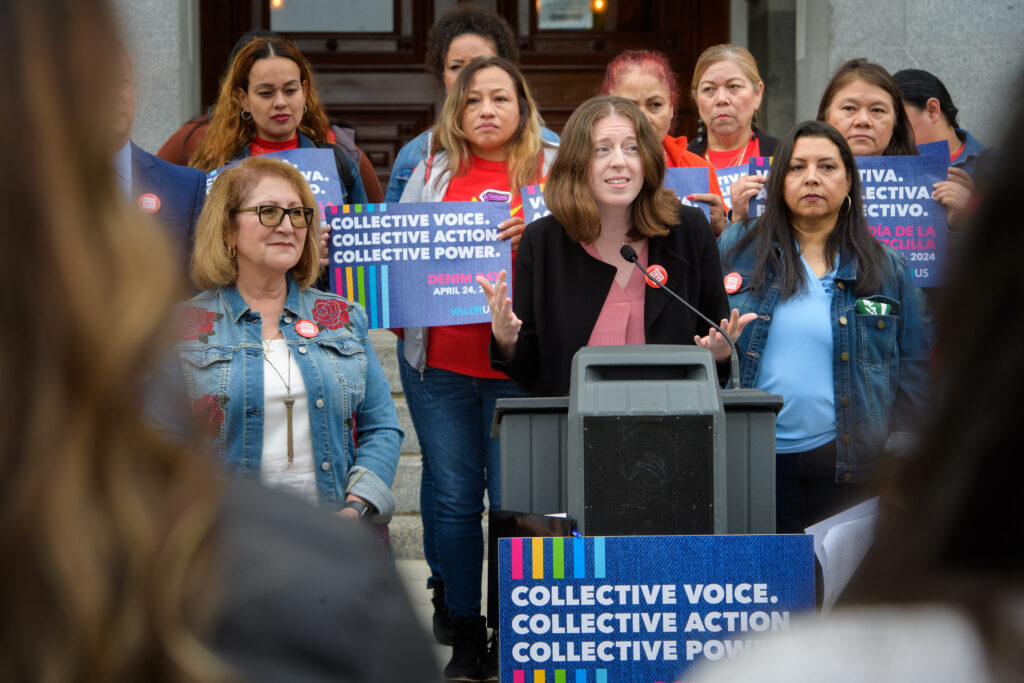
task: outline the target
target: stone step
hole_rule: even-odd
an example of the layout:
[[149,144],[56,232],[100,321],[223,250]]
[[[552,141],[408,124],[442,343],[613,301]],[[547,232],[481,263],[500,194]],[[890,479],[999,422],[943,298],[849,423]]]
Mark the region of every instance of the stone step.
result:
[[402,394],[402,388],[398,370],[396,347],[396,336],[388,330],[370,330],[369,337],[387,378],[392,394],[397,395]]

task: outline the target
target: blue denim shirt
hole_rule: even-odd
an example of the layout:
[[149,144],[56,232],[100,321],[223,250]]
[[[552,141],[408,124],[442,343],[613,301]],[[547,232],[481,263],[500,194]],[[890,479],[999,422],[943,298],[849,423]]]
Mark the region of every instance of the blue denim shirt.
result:
[[[925,405],[927,386],[928,358],[911,272],[905,257],[886,247],[885,271],[879,291],[860,296],[853,292],[857,276],[857,259],[840,252],[831,309],[833,340],[833,369],[837,438],[837,481],[858,482],[868,479],[873,462],[887,446],[898,447],[909,440]],[[724,273],[737,272],[742,278],[741,289],[729,295],[730,307],[739,309],[740,313],[756,312],[759,316],[745,328],[738,341],[742,387],[754,387],[773,314],[780,299],[781,287],[773,272],[768,274],[766,292],[763,297],[749,287],[756,269],[765,266],[755,263],[753,246],[730,256],[729,251],[754,223],[734,223],[718,239]],[[895,304],[899,312],[882,315],[859,314],[856,305],[857,299],[866,297]]]
[[[385,203],[389,204],[399,202],[407,182],[418,164],[427,159],[430,140],[431,130],[426,130],[401,148],[395,159],[385,194]],[[551,130],[541,127],[542,139],[554,145],[558,144],[559,136]]]
[[[286,304],[278,325],[301,372],[307,396],[317,488],[321,505],[336,510],[342,506],[348,492],[368,500],[379,512],[371,521],[386,523],[394,512],[395,502],[390,490],[398,464],[402,437],[390,388],[367,334],[367,318],[362,306],[314,289],[301,290],[289,276]],[[184,332],[171,367],[165,368],[161,388],[163,396],[147,406],[150,419],[160,428],[185,436],[192,425],[182,423],[182,411],[166,405],[169,395],[187,399],[191,412],[214,441],[213,451],[228,472],[259,479],[263,446],[264,367],[261,320],[233,286],[201,292],[183,308]],[[315,322],[320,330],[312,339],[299,335],[295,325],[300,319]],[[185,389],[175,391],[170,377],[176,369],[179,387],[183,376]]]
[[954,129],[958,137],[962,139],[964,143],[964,148],[960,155],[952,165],[955,167],[961,168],[974,178],[978,159],[985,150],[985,146],[975,138],[965,129]]

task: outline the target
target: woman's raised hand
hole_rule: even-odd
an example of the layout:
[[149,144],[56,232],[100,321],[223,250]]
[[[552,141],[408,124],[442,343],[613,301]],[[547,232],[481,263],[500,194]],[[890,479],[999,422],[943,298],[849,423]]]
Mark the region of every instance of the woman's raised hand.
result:
[[482,275],[476,276],[476,281],[482,288],[486,296],[492,319],[492,333],[504,358],[509,360],[514,354],[514,348],[523,322],[513,313],[511,300],[508,296],[507,272],[502,269],[498,274],[496,281],[492,283]]
[[[694,343],[710,350],[716,361],[723,361],[729,358],[731,354],[731,349],[727,340],[714,328],[710,328],[708,336],[702,337],[695,335]],[[758,317],[753,311],[740,316],[738,309],[734,308],[731,313],[730,318],[721,320],[720,326],[734,342],[738,339],[746,325]]]

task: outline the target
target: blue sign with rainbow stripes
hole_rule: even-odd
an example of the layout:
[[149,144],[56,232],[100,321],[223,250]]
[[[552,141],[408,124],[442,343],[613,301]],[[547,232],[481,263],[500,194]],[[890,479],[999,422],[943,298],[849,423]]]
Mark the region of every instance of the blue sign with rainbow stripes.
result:
[[490,311],[484,293],[474,278],[479,274],[493,281],[501,269],[511,273],[511,249],[509,243],[498,239],[498,224],[510,217],[510,203],[481,201],[350,205],[327,207],[325,217],[329,228],[329,271],[332,291],[364,306],[372,328],[420,327],[490,322]]
[[661,683],[681,681],[686,670],[696,662],[731,658],[744,651],[758,634],[788,629],[792,616],[814,608],[813,538],[807,535],[723,535],[719,536],[678,536],[498,539],[501,680],[516,683],[606,683],[610,681]]

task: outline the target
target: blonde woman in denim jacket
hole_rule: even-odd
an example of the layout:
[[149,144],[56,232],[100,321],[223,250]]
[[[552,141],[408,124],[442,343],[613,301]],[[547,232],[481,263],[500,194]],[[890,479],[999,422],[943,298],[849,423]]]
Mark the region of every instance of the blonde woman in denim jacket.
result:
[[[321,269],[316,227],[320,224],[315,200],[301,175],[288,164],[256,156],[220,174],[214,183],[198,225],[191,272],[197,286],[206,290],[191,300],[183,310],[178,360],[193,418],[215,443],[214,450],[228,471],[293,490],[306,499],[343,515],[386,525],[396,508],[390,489],[397,468],[402,437],[388,383],[367,336],[367,318],[361,306],[309,287]],[[151,410],[156,422],[183,432],[181,421],[166,418],[170,411]]]
[[851,150],[838,130],[823,122],[808,121],[797,125],[779,147],[768,182],[766,213],[755,223],[734,224],[718,239],[731,307],[758,314],[738,338],[742,385],[782,394],[785,404],[777,419],[777,532],[794,534],[872,494],[868,485],[875,462],[885,450],[904,450],[925,402],[928,357],[912,279],[905,257],[879,244],[869,233],[863,215],[859,177]]

